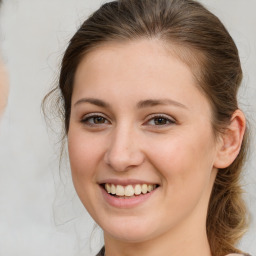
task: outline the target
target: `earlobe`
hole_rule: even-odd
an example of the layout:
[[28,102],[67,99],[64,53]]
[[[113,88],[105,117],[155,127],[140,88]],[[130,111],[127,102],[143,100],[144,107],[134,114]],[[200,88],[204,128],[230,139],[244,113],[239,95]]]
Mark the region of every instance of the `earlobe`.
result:
[[226,128],[224,133],[220,135],[221,137],[219,141],[218,149],[214,165],[215,168],[225,168],[232,164],[232,163],[236,158],[239,153],[243,139],[244,134],[245,132],[246,124],[246,120],[244,115],[242,111],[238,109],[233,114],[230,123]]

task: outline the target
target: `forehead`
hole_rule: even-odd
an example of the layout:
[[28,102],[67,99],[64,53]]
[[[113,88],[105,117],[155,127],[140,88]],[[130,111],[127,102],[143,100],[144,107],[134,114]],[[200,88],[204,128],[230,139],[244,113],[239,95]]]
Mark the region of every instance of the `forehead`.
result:
[[[156,69],[156,64],[154,67],[154,62],[156,62],[151,59],[157,59],[159,61],[165,62],[164,65],[168,63],[165,61],[170,58],[187,66],[189,72],[191,72],[195,79],[196,84],[198,80],[197,74],[198,76],[204,62],[204,55],[197,50],[192,48],[185,45],[182,46],[176,43],[165,40],[155,38],[149,39],[139,38],[141,39],[137,39],[128,41],[115,41],[105,42],[98,45],[94,47],[87,52],[78,66],[79,70],[83,65],[87,64],[89,65],[97,63],[99,68],[105,64],[113,67],[114,63],[109,60],[114,58],[113,57],[117,60],[119,56],[119,66],[123,63],[127,66],[127,70],[131,61],[136,60],[137,65],[140,65],[140,70],[147,65],[147,69],[151,64],[151,67]],[[135,63],[133,61],[133,66]]]
[[[161,75],[172,73],[178,71],[188,76],[186,77],[191,79],[191,83],[194,83],[192,74],[189,66],[178,58],[173,49],[167,48],[161,40],[145,40],[137,40],[125,42],[108,42],[100,45],[87,53],[78,66],[75,77],[75,84],[78,84],[82,80],[93,78],[94,82],[98,79],[102,79],[106,80],[114,76],[116,80],[123,77],[124,80],[127,77],[135,79],[149,78],[155,75],[159,75],[159,79],[161,79]],[[108,76],[101,76],[104,74]]]
[[[126,96],[131,95],[135,98],[147,98],[169,96],[184,100],[190,96],[187,94],[202,96],[200,91],[198,90],[194,76],[189,66],[178,58],[171,49],[166,47],[160,40],[138,40],[129,42],[113,42],[102,45],[94,49],[85,56],[79,65],[75,76],[74,89],[74,97],[84,94],[95,94],[105,96],[111,92],[111,96],[124,95]],[[88,96],[96,96],[94,95],[85,95]]]

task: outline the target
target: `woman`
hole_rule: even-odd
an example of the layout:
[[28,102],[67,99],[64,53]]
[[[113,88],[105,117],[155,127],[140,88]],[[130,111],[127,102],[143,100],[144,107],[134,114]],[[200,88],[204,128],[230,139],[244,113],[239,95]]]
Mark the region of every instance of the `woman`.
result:
[[246,152],[246,123],[244,114],[239,108],[237,102],[237,92],[242,79],[242,72],[237,49],[231,37],[219,19],[194,0],[120,0],[105,4],[88,19],[82,25],[71,40],[63,58],[58,87],[52,91],[61,91],[59,102],[63,103],[62,107],[73,181],[77,194],[87,210],[104,232],[105,246],[98,255],[114,256],[125,255],[160,255],[184,256],[188,255],[219,256],[242,252],[234,247],[245,231],[247,223],[245,206],[241,196],[241,189],[239,179]]

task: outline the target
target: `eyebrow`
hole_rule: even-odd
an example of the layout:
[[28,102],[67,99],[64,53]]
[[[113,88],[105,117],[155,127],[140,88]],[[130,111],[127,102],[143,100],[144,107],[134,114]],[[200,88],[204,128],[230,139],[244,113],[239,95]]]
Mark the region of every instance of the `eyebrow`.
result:
[[110,108],[110,104],[107,103],[102,100],[94,98],[83,98],[79,100],[73,105],[76,106],[83,103],[88,103],[101,107],[106,108]]
[[[137,108],[141,109],[142,108],[152,107],[160,105],[172,105],[186,109],[188,109],[185,105],[179,102],[169,99],[146,99],[148,100],[143,100],[138,102],[137,104]],[[88,103],[101,107],[106,108],[110,108],[110,104],[102,100],[94,98],[83,98],[79,100],[73,105],[75,106],[79,105],[83,103]]]
[[183,104],[179,102],[169,99],[147,99],[149,100],[144,100],[137,103],[137,107],[140,108],[151,107],[161,105],[172,105],[186,109],[188,108]]

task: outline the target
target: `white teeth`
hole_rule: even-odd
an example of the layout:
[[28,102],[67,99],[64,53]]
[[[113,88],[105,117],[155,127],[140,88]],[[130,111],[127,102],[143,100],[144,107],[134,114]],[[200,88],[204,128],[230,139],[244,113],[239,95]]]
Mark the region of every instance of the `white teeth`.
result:
[[142,187],[142,193],[145,194],[148,192],[148,188],[147,184],[143,184]]
[[141,185],[137,184],[136,186],[135,184],[135,190],[134,188],[135,194],[136,195],[142,194],[141,193]]
[[123,186],[119,185],[117,185],[116,188],[116,195],[120,196],[124,196],[125,194],[125,190]]
[[106,183],[105,186],[106,191],[109,193],[111,193],[111,188],[110,184]]
[[148,185],[147,187],[147,191],[150,192],[153,190],[153,185]]
[[158,185],[149,184],[151,185],[144,184],[140,185],[142,184],[130,185],[124,186],[120,185],[116,185],[107,183],[105,185],[105,190],[113,195],[116,195],[121,197],[125,196],[126,197],[131,197],[135,195],[145,194],[154,190],[157,186]]
[[116,194],[116,188],[114,184],[111,184],[111,194]]
[[134,194],[134,189],[132,185],[129,185],[125,187],[125,196],[133,196]]

